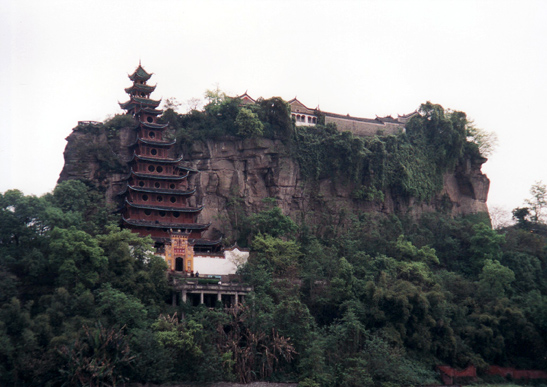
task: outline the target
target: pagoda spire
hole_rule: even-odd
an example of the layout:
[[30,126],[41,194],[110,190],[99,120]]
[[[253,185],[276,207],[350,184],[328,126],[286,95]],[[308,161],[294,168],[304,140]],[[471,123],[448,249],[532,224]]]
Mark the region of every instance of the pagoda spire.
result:
[[146,84],[153,74],[148,72],[142,67],[140,59],[139,61],[139,65],[135,71],[127,77],[134,83],[131,87],[126,88],[125,91],[129,96],[129,100],[119,104],[122,109],[126,110],[127,114],[130,114],[146,122],[155,122],[155,117],[162,114],[162,110],[156,109],[162,101],[160,100],[154,100],[150,98],[151,93],[155,90],[156,85],[153,86]]

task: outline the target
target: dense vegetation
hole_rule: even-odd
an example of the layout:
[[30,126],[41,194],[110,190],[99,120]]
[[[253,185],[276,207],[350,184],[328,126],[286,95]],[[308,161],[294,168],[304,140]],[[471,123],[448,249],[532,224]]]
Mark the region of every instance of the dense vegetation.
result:
[[[248,382],[254,380],[298,380],[302,386],[386,386],[436,383],[434,366],[441,363],[459,367],[475,364],[481,371],[489,364],[546,370],[547,330],[547,228],[530,208],[515,209],[516,225],[496,231],[481,216],[453,219],[442,213],[424,215],[421,219],[372,213],[346,214],[345,222],[332,222],[326,213],[323,225],[296,223],[283,215],[273,199],[268,200],[262,213],[247,214],[236,199],[231,205],[237,216],[233,227],[243,241],[250,241],[251,258],[241,269],[241,279],[255,287],[245,306],[233,312],[186,305],[172,306],[163,260],[150,253],[151,240],[120,230],[101,193],[80,181],[65,181],[43,197],[26,196],[15,190],[0,194],[0,385],[118,385],[126,381],[147,382],[230,380]],[[323,126],[294,130],[284,102],[276,98],[245,109],[230,101],[221,101],[203,111],[180,116],[171,111],[166,114],[183,145],[196,139],[228,135],[247,137],[262,135],[289,143],[310,180],[334,175],[362,186],[355,200],[380,200],[387,189],[426,200],[438,187],[440,174],[457,166],[463,157],[480,157],[478,145],[467,141],[465,115],[430,104],[423,105],[420,116],[409,124],[406,135],[362,140]]]
[[443,173],[453,170],[463,159],[481,163],[485,162],[478,149],[484,144],[476,140],[481,132],[469,123],[464,113],[444,110],[441,106],[430,103],[422,104],[419,113],[407,125],[405,134],[362,138],[353,136],[350,132],[339,132],[333,124],[325,125],[323,120],[316,126],[295,128],[287,103],[278,97],[265,100],[259,99],[255,105],[240,106],[237,99],[216,99],[207,105],[203,111],[194,110],[183,116],[168,108],[163,118],[176,134],[180,153],[188,154],[187,149],[195,141],[232,136],[242,138],[262,136],[283,141],[287,149],[299,163],[302,176],[307,179],[318,180],[327,178],[340,179],[354,187],[354,198],[371,201],[384,201],[384,194],[388,192],[399,198],[414,198],[427,201],[443,187]]

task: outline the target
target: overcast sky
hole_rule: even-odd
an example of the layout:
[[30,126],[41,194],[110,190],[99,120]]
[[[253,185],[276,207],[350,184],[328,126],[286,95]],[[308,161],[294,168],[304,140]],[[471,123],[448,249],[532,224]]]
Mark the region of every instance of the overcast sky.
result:
[[546,123],[547,81],[547,1],[413,1],[199,1],[49,1],[1,0],[0,9],[0,192],[17,187],[26,194],[40,195],[53,190],[63,165],[65,139],[79,120],[102,120],[121,111],[116,103],[127,99],[123,89],[131,84],[127,77],[141,61],[146,70],[155,74],[150,82],[157,85],[153,98],[174,98],[183,103],[192,98],[202,98],[206,89],[220,88],[233,96],[247,92],[254,97],[280,96],[287,100],[295,97],[308,106],[332,112],[370,118],[409,113],[428,100],[454,110],[465,111],[478,127],[496,133],[500,140],[497,150],[482,168],[492,182],[488,204],[510,210],[523,204],[534,181],[547,181]]

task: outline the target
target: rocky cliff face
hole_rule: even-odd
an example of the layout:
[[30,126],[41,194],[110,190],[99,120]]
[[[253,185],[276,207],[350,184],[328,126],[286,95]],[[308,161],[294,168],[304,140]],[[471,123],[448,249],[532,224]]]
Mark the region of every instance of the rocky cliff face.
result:
[[[342,213],[358,213],[364,211],[371,211],[387,213],[408,213],[414,216],[444,208],[455,216],[488,212],[486,203],[490,180],[481,172],[481,163],[467,162],[457,168],[455,172],[444,176],[444,189],[428,203],[419,202],[411,198],[403,198],[387,193],[383,202],[372,202],[354,199],[352,194],[356,187],[335,177],[319,181],[306,181],[302,179],[297,161],[290,155],[287,147],[280,140],[223,138],[218,140],[198,141],[187,147],[184,155],[185,165],[201,171],[192,180],[198,191],[192,200],[205,206],[201,219],[213,223],[210,232],[220,231],[225,233],[233,212],[227,210],[234,203],[240,203],[247,214],[261,210],[264,206],[263,198],[274,197],[284,213],[297,221],[304,219],[311,222],[319,222],[327,213],[333,220]],[[111,139],[99,125],[93,128],[76,128],[67,139],[68,143],[64,153],[65,164],[59,180],[76,179],[88,180],[97,186],[103,187],[110,202],[119,202],[120,198],[115,195],[124,189],[129,170],[126,163],[131,155],[126,147],[135,141],[136,134],[133,130],[126,128],[119,131],[117,136]]]

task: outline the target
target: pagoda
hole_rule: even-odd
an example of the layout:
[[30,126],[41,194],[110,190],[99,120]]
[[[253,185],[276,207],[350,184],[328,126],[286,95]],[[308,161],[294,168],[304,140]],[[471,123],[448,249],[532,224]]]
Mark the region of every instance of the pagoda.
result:
[[[124,197],[123,220],[124,226],[143,236],[151,235],[159,251],[172,250],[172,240],[175,235],[177,247],[183,239],[187,246],[185,251],[208,252],[219,251],[221,242],[202,239],[202,233],[207,230],[210,224],[198,223],[197,219],[204,206],[191,206],[189,202],[196,189],[189,186],[188,177],[198,171],[180,165],[183,156],[177,157],[174,147],[176,140],[169,135],[167,124],[158,123],[158,117],[163,111],[157,108],[162,100],[154,100],[149,97],[156,87],[146,84],[153,74],[146,72],[139,62],[138,68],[128,77],[134,84],[124,90],[130,96],[127,102],[119,103],[120,107],[135,118],[137,124],[135,142],[129,146],[133,156],[129,162],[131,169],[126,188],[122,193]],[[185,271],[192,269],[192,256],[185,253],[189,258],[175,268],[175,260],[169,260],[168,264],[172,270]]]

